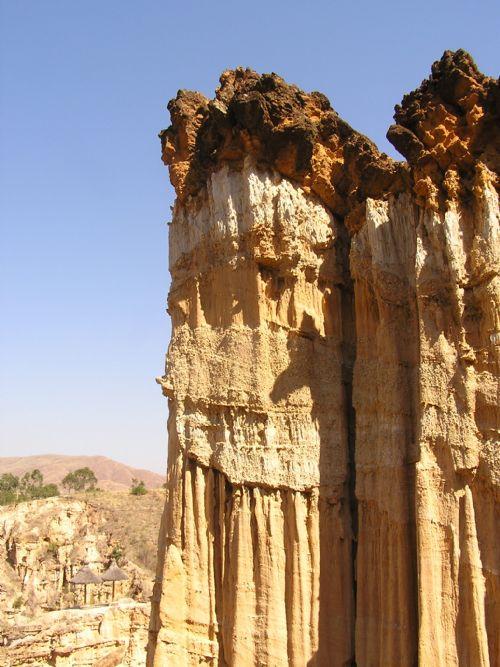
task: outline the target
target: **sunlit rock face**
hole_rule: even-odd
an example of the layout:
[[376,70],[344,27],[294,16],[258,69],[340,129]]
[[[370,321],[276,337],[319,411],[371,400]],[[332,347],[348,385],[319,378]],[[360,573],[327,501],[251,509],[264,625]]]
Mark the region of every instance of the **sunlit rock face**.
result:
[[0,649],[0,664],[10,667],[110,667],[141,667],[145,664],[149,614],[148,605],[130,600],[124,600],[111,606],[76,608],[48,612],[33,620],[27,619],[13,626],[3,628]]
[[168,494],[160,536],[158,571],[152,608],[148,661],[149,665],[416,665],[495,665],[499,658],[498,628],[500,555],[496,533],[500,468],[498,460],[499,258],[497,83],[479,73],[469,55],[446,52],[422,86],[403,100],[388,135],[409,162],[394,162],[339,118],[320,93],[306,94],[275,76],[240,70],[224,73],[214,101],[184,90],[169,104],[173,125],[161,135],[163,151],[177,194],[170,234],[172,336],[162,388],[169,401]]
[[170,398],[169,447],[170,471],[164,582],[159,614],[165,618],[156,652],[156,664],[195,664],[205,656],[231,664],[240,660],[277,665],[290,655],[294,664],[305,664],[319,649],[320,625],[324,626],[325,657],[334,645],[346,661],[351,653],[353,604],[351,522],[347,484],[348,448],[342,341],[344,293],[341,232],[334,218],[318,200],[273,172],[260,170],[248,159],[238,172],[225,165],[211,176],[202,199],[176,205],[170,233],[170,263],[173,279],[169,302],[173,331],[163,389]]
[[[151,582],[149,573],[123,555],[121,563],[128,580],[116,581],[113,589],[108,583],[76,587],[69,584],[69,580],[87,563],[95,573],[101,573],[106,569],[117,542],[109,529],[108,517],[103,508],[114,501],[111,493],[105,500],[89,494],[87,498],[62,496],[24,502],[0,508],[0,665],[8,667],[76,667],[105,666],[141,667],[145,664],[149,621]],[[141,516],[136,508],[132,519]]]

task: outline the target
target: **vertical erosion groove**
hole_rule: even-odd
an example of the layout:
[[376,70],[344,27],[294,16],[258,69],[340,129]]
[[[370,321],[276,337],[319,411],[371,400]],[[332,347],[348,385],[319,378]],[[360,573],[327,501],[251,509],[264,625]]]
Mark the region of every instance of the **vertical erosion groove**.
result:
[[[342,380],[344,388],[347,435],[348,464],[347,469],[347,495],[350,511],[352,547],[351,547],[353,606],[353,634],[355,635],[357,600],[357,565],[356,560],[358,532],[358,507],[356,493],[356,415],[353,400],[353,383],[354,367],[356,359],[356,316],[354,288],[349,265],[351,240],[346,228],[342,224],[341,229],[341,261],[344,271],[344,275],[341,292],[342,342],[341,346],[342,360]],[[356,667],[355,644],[353,650],[352,667]]]

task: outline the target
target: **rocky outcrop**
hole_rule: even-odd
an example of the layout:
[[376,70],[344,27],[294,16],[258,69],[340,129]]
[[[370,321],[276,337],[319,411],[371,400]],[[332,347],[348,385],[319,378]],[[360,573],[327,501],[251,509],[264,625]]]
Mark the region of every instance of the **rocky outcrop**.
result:
[[44,608],[55,609],[65,603],[64,598],[70,595],[68,581],[85,562],[102,568],[103,556],[112,549],[105,534],[99,530],[101,521],[98,512],[81,500],[56,498],[21,503],[15,506],[0,508],[0,560],[4,574],[0,581],[1,608],[3,612],[10,610],[34,614]]
[[[96,494],[81,494],[81,498],[57,497],[20,503],[0,509],[0,664],[11,667],[52,665],[78,667],[123,665],[129,667],[141,667],[145,664],[152,574],[132,561],[129,555],[141,552],[135,548],[135,540],[139,538],[146,553],[149,548],[146,542],[147,532],[141,524],[145,519],[154,526],[162,492],[150,492],[147,496],[136,498],[129,494],[104,492]],[[113,557],[117,557],[128,578],[114,584],[114,603],[110,583],[89,584],[86,602],[82,586],[73,586],[68,582],[84,564],[89,564],[94,572],[102,573]],[[119,523],[125,518],[128,522],[128,542]]]
[[321,93],[306,94],[277,77],[240,69],[224,73],[214,101],[183,90],[169,105],[173,125],[161,134],[163,152],[177,196],[170,232],[172,338],[161,388],[170,401],[167,503],[162,523],[148,655],[150,665],[399,665],[498,665],[499,549],[497,540],[499,479],[498,444],[499,283],[498,132],[498,83],[480,74],[468,54],[446,52],[418,90],[405,97],[387,136],[408,160],[395,163],[338,117]]
[[122,601],[111,606],[82,609],[70,609],[48,613],[39,619],[12,627],[3,634],[3,647],[0,646],[0,662],[6,667],[53,666],[62,667],[142,667],[145,663],[149,611],[147,603],[127,602]]
[[[84,564],[90,565],[96,573],[103,572],[117,548],[120,554],[125,548],[115,541],[107,526],[107,513],[95,502],[74,498],[57,497],[21,503],[0,509],[0,608],[3,613],[11,608],[33,615],[42,610],[64,608],[82,600],[83,591],[75,590],[68,582]],[[117,584],[122,595],[131,595],[145,602],[150,594],[150,575],[127,558],[121,563],[129,578],[127,582]],[[110,587],[103,584],[97,588],[91,586],[90,596],[92,600],[106,602],[110,596]]]

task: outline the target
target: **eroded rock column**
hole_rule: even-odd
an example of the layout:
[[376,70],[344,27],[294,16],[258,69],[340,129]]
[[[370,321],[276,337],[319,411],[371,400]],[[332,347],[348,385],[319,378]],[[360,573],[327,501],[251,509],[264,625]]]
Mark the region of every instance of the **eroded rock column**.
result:
[[173,281],[169,299],[173,328],[163,389],[170,400],[168,500],[165,516],[163,587],[158,602],[158,635],[152,664],[228,664],[305,665],[312,660],[327,664],[346,664],[353,655],[353,612],[351,523],[347,484],[347,431],[342,342],[343,273],[338,225],[323,204],[274,172],[262,171],[248,159],[240,170],[223,167],[212,175],[203,194],[176,206],[170,232],[170,263]]
[[432,67],[431,75],[398,106],[387,137],[407,160],[395,163],[338,116],[321,93],[304,93],[277,77],[240,69],[224,72],[214,100],[183,90],[169,105],[173,125],[161,134],[163,154],[177,197],[170,234],[172,336],[162,388],[170,400],[168,495],[163,521],[149,641],[149,665],[308,666],[491,667],[500,663],[498,625],[500,615],[499,474],[499,356],[500,328],[498,172],[499,168],[499,83],[481,74],[468,54],[447,52]]

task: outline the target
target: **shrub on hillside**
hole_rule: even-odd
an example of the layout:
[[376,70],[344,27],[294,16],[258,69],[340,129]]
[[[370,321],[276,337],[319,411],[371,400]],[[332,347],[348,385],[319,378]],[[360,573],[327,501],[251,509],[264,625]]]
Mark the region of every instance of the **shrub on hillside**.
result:
[[110,557],[110,562],[114,560],[118,563],[121,561],[124,555],[124,551],[123,547],[119,544],[115,544],[110,554],[109,559]]
[[20,595],[16,597],[12,604],[12,608],[16,610],[19,610],[22,606],[24,601],[22,596]]
[[133,496],[134,495],[138,496],[147,494],[147,490],[144,481],[133,478],[131,487],[130,492]]

